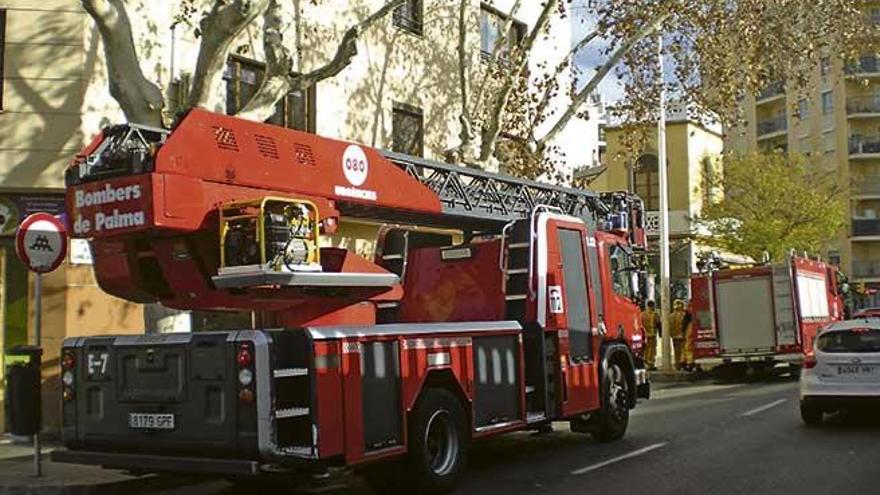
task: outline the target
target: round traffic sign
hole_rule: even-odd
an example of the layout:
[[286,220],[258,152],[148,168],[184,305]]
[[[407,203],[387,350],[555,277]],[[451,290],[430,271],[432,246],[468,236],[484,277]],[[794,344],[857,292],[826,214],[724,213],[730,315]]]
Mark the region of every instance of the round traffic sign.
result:
[[67,234],[65,225],[56,217],[47,213],[35,213],[28,216],[19,226],[16,233],[16,252],[28,269],[37,273],[46,273],[55,270],[64,259],[67,249]]

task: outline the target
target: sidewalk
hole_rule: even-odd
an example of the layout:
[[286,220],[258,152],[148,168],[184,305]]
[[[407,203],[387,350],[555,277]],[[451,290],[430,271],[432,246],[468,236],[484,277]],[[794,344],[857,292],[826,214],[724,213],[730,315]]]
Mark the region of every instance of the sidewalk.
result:
[[129,495],[140,493],[173,493],[179,490],[180,493],[195,494],[209,485],[215,486],[219,482],[193,478],[150,475],[137,477],[120,471],[108,470],[99,467],[57,463],[52,462],[47,452],[61,447],[54,443],[47,444],[43,452],[42,461],[43,476],[38,478],[33,477],[33,446],[29,444],[13,443],[7,439],[0,439],[0,495],[98,495],[122,493]]

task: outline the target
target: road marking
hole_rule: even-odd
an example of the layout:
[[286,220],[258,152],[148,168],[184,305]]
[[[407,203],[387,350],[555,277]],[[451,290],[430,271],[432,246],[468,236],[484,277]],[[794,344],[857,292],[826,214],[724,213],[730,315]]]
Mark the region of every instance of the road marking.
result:
[[570,473],[573,475],[580,475],[597,470],[612,464],[628,459],[642,455],[667,445],[667,442],[664,442],[651,445],[635,451],[607,460],[599,463],[575,470]]
[[788,399],[780,399],[775,401],[756,408],[746,412],[741,415],[745,417],[754,415],[777,406],[782,404],[788,401]]

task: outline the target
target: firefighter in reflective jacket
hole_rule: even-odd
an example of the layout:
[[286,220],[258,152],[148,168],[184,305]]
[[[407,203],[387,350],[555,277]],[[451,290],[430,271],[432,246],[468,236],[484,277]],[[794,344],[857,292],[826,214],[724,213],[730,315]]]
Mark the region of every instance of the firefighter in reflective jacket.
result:
[[688,329],[691,325],[691,319],[690,314],[686,309],[684,301],[677,299],[674,303],[674,310],[671,317],[671,327],[670,331],[674,347],[674,357],[677,369],[682,369],[686,367],[684,348]]
[[645,365],[647,369],[655,369],[654,363],[657,349],[657,338],[660,333],[660,316],[655,310],[655,305],[654,301],[649,300],[641,314],[642,324],[645,330],[646,338],[644,355]]

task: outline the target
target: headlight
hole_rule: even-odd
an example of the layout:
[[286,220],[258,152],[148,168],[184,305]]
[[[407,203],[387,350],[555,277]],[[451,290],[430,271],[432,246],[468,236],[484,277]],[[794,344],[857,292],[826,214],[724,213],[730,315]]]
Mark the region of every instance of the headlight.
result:
[[72,372],[70,371],[64,371],[62,375],[62,380],[63,384],[69,387],[73,385],[74,381],[74,377]]
[[245,368],[240,370],[238,377],[239,381],[242,386],[247,386],[251,384],[253,380],[253,374],[250,369]]

